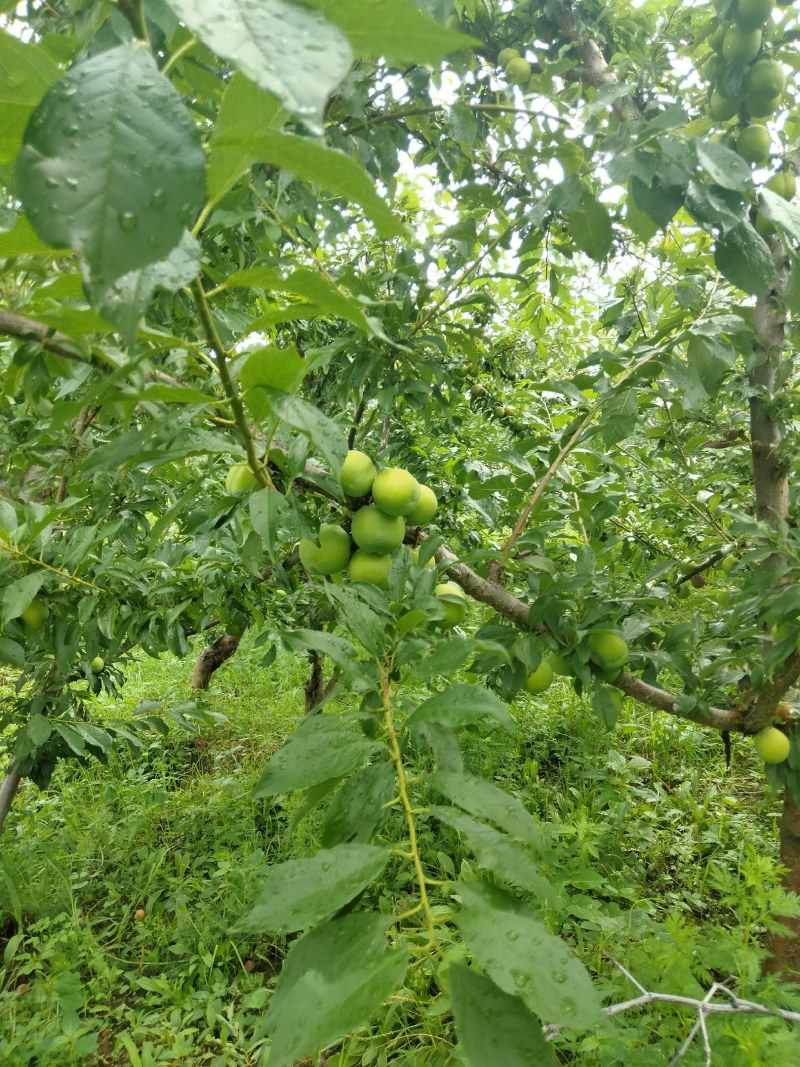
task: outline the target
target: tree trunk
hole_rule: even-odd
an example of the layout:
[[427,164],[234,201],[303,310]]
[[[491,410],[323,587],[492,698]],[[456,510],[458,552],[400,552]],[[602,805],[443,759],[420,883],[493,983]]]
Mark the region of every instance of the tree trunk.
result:
[[0,784],[0,835],[4,830],[6,819],[11,807],[14,798],[19,788],[21,780],[21,776],[18,769],[18,762],[16,756],[12,761],[4,778]]
[[[787,872],[784,881],[784,887],[800,896],[800,810],[790,791],[787,787],[784,791],[784,800],[780,828],[780,859]],[[765,973],[775,973],[780,972],[785,979],[800,980],[800,918],[782,918],[781,923],[788,928],[786,933],[774,933],[770,940],[771,955],[764,964]]]
[[199,657],[196,663],[191,682],[191,689],[194,691],[207,689],[214,672],[236,652],[244,632],[244,628],[236,635],[224,634],[204,650]]

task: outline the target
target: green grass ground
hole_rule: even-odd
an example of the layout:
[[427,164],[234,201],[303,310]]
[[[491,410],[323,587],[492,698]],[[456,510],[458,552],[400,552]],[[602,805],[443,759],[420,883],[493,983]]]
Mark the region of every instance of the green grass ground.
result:
[[[215,676],[207,707],[226,717],[198,735],[175,729],[137,754],[119,751],[106,766],[63,765],[45,794],[25,786],[0,845],[0,1060],[4,1065],[133,1064],[245,1065],[258,1063],[262,1041],[258,1026],[283,954],[284,942],[235,933],[231,927],[252,903],[265,865],[315,848],[316,816],[293,825],[297,802],[252,801],[251,788],[262,767],[302,716],[305,662],[282,656],[268,671],[260,666],[261,650],[247,646]],[[733,767],[727,772],[720,737],[629,705],[616,732],[603,733],[586,704],[561,682],[542,698],[517,702],[517,739],[488,735],[465,742],[468,766],[518,795],[540,817],[558,858],[556,875],[569,894],[569,909],[557,922],[613,1001],[635,993],[609,958],[620,959],[648,988],[702,998],[712,981],[738,975],[742,994],[792,998],[763,985],[758,976],[765,932],[772,915],[791,906],[780,889],[776,862],[778,805],[745,741],[735,742]],[[343,1046],[338,1063],[455,1064],[446,998],[435,996],[435,971],[419,967],[376,1026]],[[656,1005],[619,1018],[615,1042],[587,1034],[561,1045],[563,1062],[666,1064],[692,1025],[692,1013]],[[727,1066],[800,1062],[800,1046],[789,1025],[728,1016],[711,1028],[714,1043]],[[129,669],[122,705],[130,713],[140,699],[185,700],[192,662],[139,661]],[[445,879],[474,864],[457,838],[422,822],[422,838],[432,872]],[[408,888],[399,874],[384,890],[395,898]],[[682,1062],[704,1063],[699,1043]]]

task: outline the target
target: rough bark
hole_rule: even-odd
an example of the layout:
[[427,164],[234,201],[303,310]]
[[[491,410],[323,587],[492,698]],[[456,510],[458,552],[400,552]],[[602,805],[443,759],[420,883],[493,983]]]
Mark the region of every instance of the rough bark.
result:
[[21,775],[18,769],[18,762],[16,756],[12,761],[4,778],[0,784],[0,835],[4,831],[5,823],[13,801],[21,782]]
[[[780,861],[787,871],[783,882],[784,888],[800,896],[800,810],[789,789],[785,789],[780,829]],[[800,979],[800,919],[784,917],[781,921],[788,931],[784,934],[775,932],[770,939],[770,956],[765,962],[764,969],[766,973],[780,973],[784,978],[796,981]]]
[[217,639],[202,652],[196,663],[191,682],[191,689],[195,691],[208,689],[213,673],[237,651],[242,637],[245,632],[243,628],[237,635],[226,634]]
[[320,706],[333,689],[336,683],[336,679],[333,675],[326,684],[324,680],[324,654],[317,652],[310,654],[311,670],[309,678],[304,688],[305,704],[305,713],[309,714],[320,709]]

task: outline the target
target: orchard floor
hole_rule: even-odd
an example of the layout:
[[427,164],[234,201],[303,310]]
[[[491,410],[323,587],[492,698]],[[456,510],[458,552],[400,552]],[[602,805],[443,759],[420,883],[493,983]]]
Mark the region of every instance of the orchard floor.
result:
[[[29,785],[21,791],[0,846],[0,1059],[4,1067],[67,1065],[245,1065],[258,1063],[264,1042],[259,1026],[286,946],[231,929],[253,901],[264,865],[314,850],[317,818],[294,821],[298,801],[253,802],[251,788],[263,765],[293,728],[302,712],[305,662],[285,656],[264,670],[259,649],[247,646],[217,674],[205,704],[217,718],[195,734],[175,728],[137,754],[121,750],[107,765],[62,766],[44,794]],[[739,995],[800,1011],[800,993],[759,979],[765,933],[776,915],[797,905],[780,890],[776,859],[779,806],[746,742],[735,740],[731,770],[727,771],[720,737],[628,704],[614,733],[602,732],[588,707],[561,681],[541,698],[517,702],[518,734],[512,741],[490,734],[464,743],[470,768],[516,793],[541,820],[564,854],[564,879],[570,894],[569,920],[557,926],[600,982],[607,1004],[637,995],[612,960],[620,961],[648,989],[702,999],[713,983],[735,977]],[[424,970],[416,969],[374,1029],[362,1031],[328,1060],[328,1067],[364,1064],[458,1065],[447,1001]],[[560,1062],[612,1065],[669,1064],[696,1019],[690,1010],[660,1003],[615,1016],[616,1037],[584,1033],[558,1045]],[[730,1015],[709,1021],[714,1060],[729,1067],[800,1063],[800,1029],[774,1019]],[[121,701],[98,710],[117,717],[144,700],[185,701],[193,663],[167,658],[133,663]],[[427,844],[441,868],[454,874],[473,863],[453,835],[442,846],[427,827]],[[699,1039],[680,1062],[690,1065],[707,1062]],[[394,882],[386,892],[401,893],[407,887]]]

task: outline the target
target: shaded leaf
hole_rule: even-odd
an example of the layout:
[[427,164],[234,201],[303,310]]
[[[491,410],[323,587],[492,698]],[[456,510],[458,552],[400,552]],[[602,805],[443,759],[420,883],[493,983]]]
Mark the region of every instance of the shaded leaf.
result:
[[2,611],[0,618],[0,625],[4,626],[13,619],[18,618],[34,599],[43,584],[45,576],[44,571],[37,571],[26,575],[8,584],[3,592]]
[[291,932],[311,927],[340,909],[380,875],[389,860],[389,851],[362,844],[344,844],[332,849],[323,849],[309,859],[293,859],[272,866],[261,885],[261,891],[251,911],[236,924],[237,929],[253,932]]
[[26,124],[31,113],[49,87],[60,76],[59,68],[40,44],[25,43],[8,33],[0,30],[0,164],[7,164],[13,161],[20,149]]
[[387,951],[386,932],[390,919],[376,914],[353,914],[332,920],[312,931],[293,944],[287,956],[274,994],[265,1017],[265,1025],[272,1038],[269,1055],[271,1067],[291,1067],[307,1054],[327,1046],[368,1022],[383,1001],[402,984],[407,967],[407,954],[400,950]]
[[427,781],[430,786],[470,814],[493,823],[516,840],[524,843],[537,850],[541,848],[542,842],[538,824],[519,799],[510,795],[492,783],[470,775],[439,772],[428,777]]
[[486,1067],[490,1064],[501,1064],[505,1067],[555,1067],[557,1061],[552,1047],[546,1040],[540,1023],[519,997],[509,995],[497,987],[494,982],[463,964],[453,963],[449,970],[449,989],[461,1053],[470,1067]]
[[515,722],[508,713],[505,706],[495,694],[479,685],[467,683],[459,683],[428,699],[413,712],[408,721],[410,727],[429,722],[435,722],[453,729],[465,727],[489,718],[493,719],[507,730],[511,731],[515,729]]
[[347,443],[343,431],[335,422],[313,405],[293,395],[266,386],[263,390],[272,411],[284,422],[307,435],[316,449],[327,461],[333,474],[338,476],[347,451]]
[[333,799],[327,813],[321,836],[321,844],[327,848],[347,842],[368,842],[387,817],[389,811],[384,806],[394,797],[396,788],[396,776],[393,766],[387,762],[376,762],[362,769],[348,779],[341,787]]
[[342,776],[351,772],[380,748],[377,744],[341,730],[334,717],[315,716],[306,720],[287,742],[271,759],[254,789],[255,797],[273,796],[285,792],[318,784],[330,778]]
[[775,265],[769,247],[749,222],[745,221],[716,241],[714,256],[715,265],[728,281],[745,292],[757,295],[763,295],[775,275]]
[[277,490],[266,487],[250,494],[248,503],[250,516],[253,527],[259,535],[265,550],[269,553],[270,557],[274,559],[277,536],[280,525],[288,513],[288,505],[285,497]]

